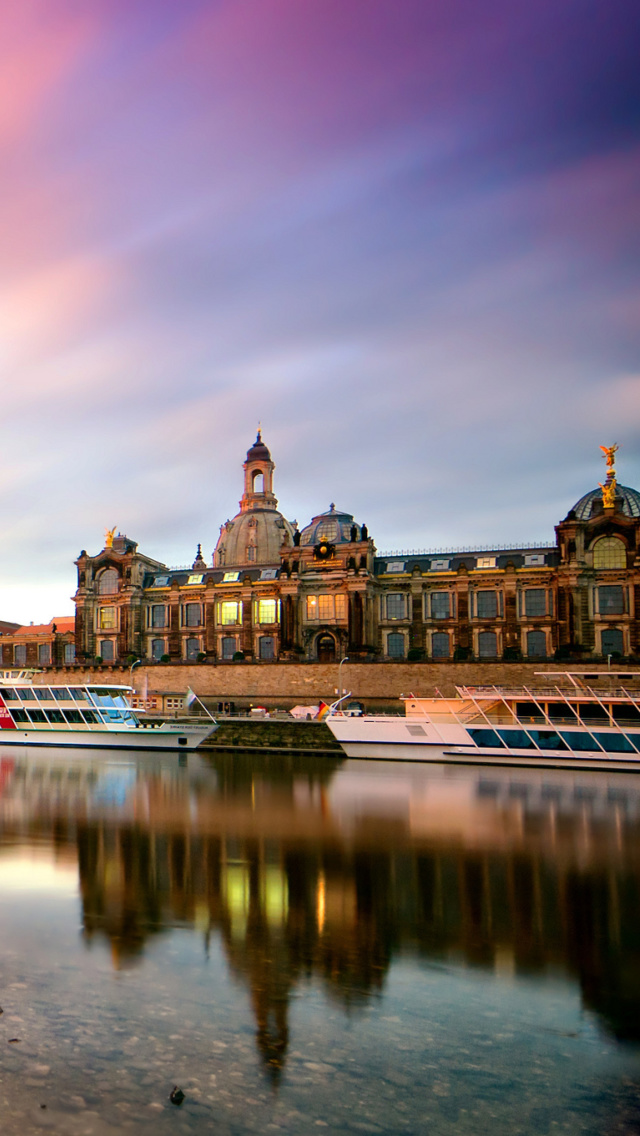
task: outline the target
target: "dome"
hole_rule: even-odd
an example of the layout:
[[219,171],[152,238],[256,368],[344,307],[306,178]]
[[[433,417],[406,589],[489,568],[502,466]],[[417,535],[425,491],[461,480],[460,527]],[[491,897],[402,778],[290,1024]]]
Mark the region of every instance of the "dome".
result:
[[280,564],[280,550],[283,543],[293,544],[293,528],[277,509],[256,509],[242,512],[222,525],[214,556],[215,566],[228,567]]
[[[326,541],[332,544],[347,543],[351,540],[351,531],[354,526],[354,518],[351,514],[337,510],[333,504],[328,511],[317,516],[301,531],[300,545],[314,545],[322,541]],[[355,525],[357,541],[361,540],[361,529],[360,525]]]
[[[616,498],[621,500],[621,510],[623,514],[631,518],[640,518],[640,492],[634,489],[616,484]],[[590,519],[594,502],[598,501],[602,502],[602,491],[599,487],[582,496],[570,512],[574,514],[577,520],[586,521]]]
[[246,462],[263,461],[271,462],[271,456],[268,448],[262,440],[261,431],[259,428],[255,442],[248,451]]

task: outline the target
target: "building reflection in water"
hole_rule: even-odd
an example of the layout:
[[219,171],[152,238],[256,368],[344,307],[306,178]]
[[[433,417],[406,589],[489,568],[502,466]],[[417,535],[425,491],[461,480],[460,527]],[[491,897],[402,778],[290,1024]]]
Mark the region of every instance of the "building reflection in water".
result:
[[257,1046],[266,1067],[276,1081],[288,1051],[288,1003],[297,985],[319,980],[329,998],[350,1009],[380,993],[394,958],[402,952],[515,974],[560,970],[579,979],[584,1002],[617,1038],[638,1040],[640,999],[640,785],[623,775],[548,773],[356,764],[333,765],[280,760],[278,767],[241,756],[207,762],[198,758],[194,770],[161,765],[144,768],[56,767],[16,760],[3,774],[1,805],[4,841],[51,842],[61,855],[77,849],[85,940],[107,939],[117,968],[141,959],[149,938],[176,926],[196,927],[206,945],[219,934],[233,976],[247,985],[255,1017]]

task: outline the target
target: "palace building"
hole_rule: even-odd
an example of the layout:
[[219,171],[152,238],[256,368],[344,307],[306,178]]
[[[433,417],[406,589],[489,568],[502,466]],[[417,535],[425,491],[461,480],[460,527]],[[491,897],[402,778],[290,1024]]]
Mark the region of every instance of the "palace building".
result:
[[[158,662],[197,661],[223,664],[242,658],[259,662],[356,660],[543,659],[570,657],[595,658],[640,656],[640,492],[618,484],[614,466],[615,447],[604,448],[608,469],[606,483],[585,493],[556,526],[556,543],[548,546],[500,547],[454,551],[378,554],[366,526],[333,504],[300,529],[280,512],[273,488],[274,462],[259,432],[244,461],[244,488],[238,513],[223,525],[210,563],[203,558],[200,545],[190,568],[170,568],[140,552],[135,541],[111,531],[98,555],[80,554],[77,565],[75,643],[52,643],[50,658],[79,663],[123,663],[133,657]],[[0,635],[4,666],[23,660],[28,633]],[[42,664],[48,658],[46,649],[36,655]]]

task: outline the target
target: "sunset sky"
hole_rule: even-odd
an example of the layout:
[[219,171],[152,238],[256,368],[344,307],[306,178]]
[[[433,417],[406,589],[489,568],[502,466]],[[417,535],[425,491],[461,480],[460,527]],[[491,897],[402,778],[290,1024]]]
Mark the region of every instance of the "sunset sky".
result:
[[366,522],[379,550],[553,539],[553,528],[580,495],[605,479],[598,444],[619,442],[618,480],[640,489],[639,241],[640,227],[640,8],[636,0],[538,0],[197,0],[5,0],[0,5],[0,150],[2,165],[0,308],[2,378],[2,618],[36,622],[71,611],[78,551],[98,552],[113,525],[170,566],[192,561],[198,540],[209,560],[222,522],[237,511],[244,457],[260,422],[277,467],[274,486],[283,512],[302,525],[332,502]]

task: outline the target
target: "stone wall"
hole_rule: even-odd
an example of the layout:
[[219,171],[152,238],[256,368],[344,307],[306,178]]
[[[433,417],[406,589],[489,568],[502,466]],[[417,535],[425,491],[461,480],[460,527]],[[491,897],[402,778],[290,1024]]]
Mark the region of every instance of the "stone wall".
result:
[[[95,682],[131,684],[140,693],[184,694],[189,687],[208,701],[233,701],[238,708],[252,704],[288,708],[300,703],[311,704],[322,699],[330,703],[336,698],[339,684],[338,664],[256,663],[238,663],[224,664],[161,665],[136,666],[131,674],[129,666],[102,666],[86,670],[80,667],[49,669],[36,677],[36,682]],[[545,681],[535,675],[537,671],[563,671],[561,664],[451,662],[433,663],[381,662],[377,663],[345,663],[342,669],[342,685],[370,709],[398,709],[397,699],[402,692],[429,696],[438,690],[444,695],[454,695],[456,685],[540,685]],[[606,671],[606,665],[578,667],[591,673]]]

